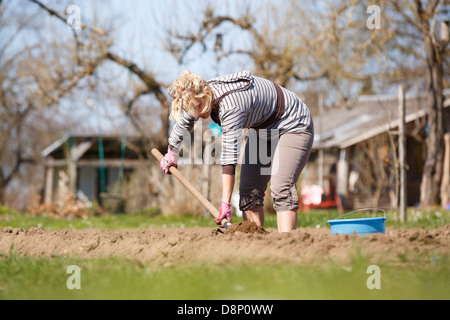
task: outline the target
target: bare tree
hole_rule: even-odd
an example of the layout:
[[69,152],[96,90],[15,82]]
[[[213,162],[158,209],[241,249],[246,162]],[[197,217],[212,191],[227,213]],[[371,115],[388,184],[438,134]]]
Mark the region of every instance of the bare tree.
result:
[[[35,15],[20,14],[16,5],[9,1],[0,3],[0,31],[2,39],[0,53],[0,121],[0,159],[2,166],[0,173],[0,203],[6,203],[5,194],[6,190],[16,178],[20,177],[25,164],[32,164],[35,169],[38,165],[40,152],[50,140],[51,134],[51,129],[56,129],[55,123],[49,120],[57,115],[56,105],[86,77],[90,75],[101,62],[90,57],[87,50],[83,54],[87,55],[81,62],[78,56],[73,55],[74,44],[62,41],[56,42],[43,37],[34,43],[18,46],[17,42],[25,33],[30,31],[38,19]],[[42,119],[47,120],[43,125]]]
[[[378,3],[381,25],[379,29],[372,30],[366,27],[367,10],[372,3],[362,0],[348,1],[325,1],[316,6],[293,2],[282,12],[273,5],[269,10],[274,13],[269,20],[265,15],[264,25],[258,24],[258,13],[252,14],[248,11],[238,17],[217,14],[213,7],[207,7],[196,31],[168,31],[168,49],[180,62],[196,44],[213,51],[211,45],[219,34],[222,47],[215,48],[219,60],[237,54],[246,55],[254,65],[256,73],[286,85],[292,80],[303,81],[320,80],[324,87],[337,92],[334,104],[338,105],[355,95],[354,88],[359,86],[363,92],[375,92],[374,83],[384,90],[401,83],[428,91],[428,135],[426,141],[427,149],[421,191],[421,205],[425,207],[438,204],[439,188],[442,175],[444,147],[443,135],[450,130],[444,121],[443,110],[443,97],[444,81],[449,78],[449,36],[439,37],[439,26],[448,27],[449,2],[442,0],[422,1],[418,0],[382,1]],[[242,37],[249,36],[253,40],[251,48],[236,49],[233,45],[224,46],[226,35],[220,35],[220,27],[228,23],[242,31]],[[227,43],[236,43],[236,36]]]
[[[76,44],[76,53],[79,57],[83,57],[83,52],[89,49],[96,54],[95,60],[100,64],[106,61],[111,61],[117,65],[125,68],[142,82],[142,86],[136,89],[133,96],[126,101],[121,101],[121,106],[126,116],[131,115],[134,104],[144,95],[153,95],[160,104],[160,111],[159,118],[161,126],[157,136],[154,140],[154,146],[161,150],[166,149],[168,144],[169,118],[169,109],[167,103],[167,97],[164,93],[166,85],[156,79],[152,72],[139,67],[134,61],[124,58],[110,50],[113,40],[109,31],[100,27],[85,25],[81,25],[81,33],[73,29],[74,41]],[[51,15],[55,17],[63,23],[67,25],[68,16],[50,7],[38,0],[30,0]],[[137,131],[143,133],[139,126],[136,126]],[[135,126],[136,122],[131,119]],[[94,43],[95,50],[92,49]]]
[[[366,25],[369,2],[364,0],[336,1],[327,0],[318,4],[293,1],[283,7],[268,2],[257,11],[245,10],[239,15],[219,13],[218,9],[207,5],[197,25],[190,29],[181,26],[167,31],[167,48],[180,63],[184,62],[188,54],[198,47],[216,54],[218,61],[240,55],[248,58],[257,74],[273,80],[285,86],[306,82],[329,92],[329,100],[339,106],[363,92],[373,93],[388,89],[402,83],[420,90],[426,89],[429,94],[428,112],[429,116],[426,159],[422,185],[422,205],[427,206],[437,203],[443,160],[443,133],[450,130],[444,121],[442,93],[446,79],[450,78],[448,69],[449,59],[448,37],[441,40],[437,35],[440,16],[448,2],[443,0],[423,0],[379,1],[381,17],[381,30],[371,30]],[[155,143],[161,150],[166,146],[169,126],[167,100],[164,91],[165,85],[159,81],[151,71],[145,70],[131,59],[127,59],[112,51],[107,31],[94,26],[82,26],[82,31],[72,31],[79,65],[89,66],[93,61],[82,54],[89,48],[93,33],[98,35],[97,47],[89,52],[95,53],[96,61],[109,61],[125,68],[141,81],[141,85],[135,86],[133,95],[121,103],[126,114],[131,115],[134,107],[141,97],[151,95],[160,105],[160,115],[161,128]],[[68,17],[37,0],[29,0],[65,24]],[[226,28],[233,28],[233,38],[223,33]],[[237,33],[249,41],[238,41]],[[91,72],[95,72],[95,68],[87,68]]]
[[[441,0],[425,1],[404,0],[392,2],[395,15],[391,15],[390,19],[397,24],[401,23],[401,27],[396,27],[394,40],[389,44],[389,48],[396,49],[399,54],[397,59],[402,59],[410,64],[401,63],[397,64],[397,71],[411,78],[421,78],[423,89],[428,94],[427,111],[428,120],[427,124],[428,134],[425,141],[426,148],[424,170],[421,185],[421,207],[433,206],[439,203],[439,192],[443,171],[444,145],[444,133],[450,131],[450,125],[444,121],[443,91],[445,79],[449,79],[450,75],[448,64],[450,60],[448,27],[450,10],[450,2]],[[411,77],[413,73],[412,67],[422,72],[421,76]],[[441,38],[442,31],[448,33]],[[445,30],[440,30],[440,26]]]
[[[333,1],[326,1],[319,4],[293,1],[284,6],[268,2],[256,12],[245,11],[239,16],[221,15],[216,8],[211,6],[206,7],[195,31],[190,31],[180,27],[178,31],[167,27],[167,48],[181,64],[195,46],[200,46],[207,50],[215,50],[218,61],[237,55],[247,56],[256,74],[272,80],[284,86],[289,86],[296,82],[304,83],[311,82],[322,86],[323,91],[333,91],[333,104],[340,105],[354,96],[355,87],[361,87],[361,83],[370,81],[365,69],[370,58],[380,53],[372,47],[370,52],[366,49],[380,36],[376,34],[369,34],[368,39],[365,38],[366,32],[365,28],[356,29],[355,15],[348,10],[360,1],[337,2]],[[240,36],[223,34],[222,28],[229,26],[241,31]],[[250,39],[250,45],[241,39]],[[360,25],[365,26],[365,21]]]
[[[298,38],[297,42],[292,40],[294,29],[299,26],[292,24],[290,31],[282,24],[278,24],[273,21],[260,30],[257,24],[257,17],[247,10],[240,16],[236,17],[229,15],[219,15],[214,7],[208,5],[203,12],[203,17],[199,23],[196,31],[191,32],[172,30],[167,30],[167,50],[172,53],[179,63],[183,62],[186,56],[193,47],[197,45],[207,48],[209,43],[215,41],[215,49],[217,53],[217,59],[220,60],[235,55],[246,55],[255,66],[255,72],[262,76],[276,81],[281,85],[286,86],[291,79],[314,80],[327,76],[327,71],[312,71],[308,74],[300,72],[299,58],[304,57],[304,53],[307,46],[301,43],[303,38]],[[242,31],[242,38],[249,36],[253,45],[250,47],[236,48],[232,45],[223,48],[225,41],[233,41],[220,33],[220,27],[229,23]],[[269,9],[280,11],[274,6]],[[275,15],[270,18],[275,20]]]
[[443,171],[444,149],[444,133],[450,131],[450,125],[444,123],[443,99],[444,59],[448,58],[448,53],[446,49],[449,43],[449,39],[439,39],[436,35],[435,27],[437,18],[438,8],[444,1],[430,1],[427,3],[416,1],[412,11],[418,19],[416,26],[420,31],[425,43],[425,49],[426,55],[429,86],[428,87],[428,106],[429,128],[429,134],[426,141],[427,150],[425,162],[424,172],[421,185],[421,206],[425,207],[437,204]]

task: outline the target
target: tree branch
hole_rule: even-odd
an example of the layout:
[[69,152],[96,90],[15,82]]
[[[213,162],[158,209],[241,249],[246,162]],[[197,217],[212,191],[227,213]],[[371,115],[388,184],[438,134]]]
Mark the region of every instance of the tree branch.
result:
[[329,77],[329,75],[328,71],[324,71],[320,73],[311,74],[306,76],[304,75],[294,74],[294,78],[297,80],[302,81],[310,81],[317,80]]
[[166,103],[167,99],[162,90],[161,85],[150,73],[146,72],[137,66],[135,63],[120,57],[117,55],[110,52],[106,53],[106,58],[126,68],[131,72],[138,76],[144,83],[147,87],[149,92],[153,93],[162,104]]
[[[37,0],[28,0],[36,4],[46,11],[52,16],[54,16],[58,19],[67,24],[67,18],[60,13],[55,10],[50,8],[41,2]],[[84,24],[81,24],[80,27],[82,29],[86,29],[94,32],[101,35],[105,35],[108,33],[104,30],[96,27],[88,26]],[[75,34],[75,29],[72,29],[74,32]]]

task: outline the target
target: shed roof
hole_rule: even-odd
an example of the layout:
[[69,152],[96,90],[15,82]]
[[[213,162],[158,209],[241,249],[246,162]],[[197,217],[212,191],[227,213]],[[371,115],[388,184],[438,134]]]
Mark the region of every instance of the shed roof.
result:
[[[101,136],[89,134],[66,134],[51,144],[41,152],[42,157],[46,158],[61,159],[65,159],[64,149],[64,145],[68,144],[73,146],[77,146],[79,154],[78,154],[77,158],[90,159],[98,159],[99,155],[99,141],[101,137],[104,154],[105,158],[114,159],[119,159],[121,156],[121,152],[122,136],[118,135],[101,135]],[[140,138],[132,136],[128,136],[126,141],[138,147],[143,152],[143,142]],[[126,159],[138,159],[139,155],[137,154],[135,149],[131,149],[127,146],[125,155]]]
[[[384,132],[394,129],[398,126],[398,99],[396,95],[375,95],[371,96],[361,96],[355,103],[348,107],[328,111],[321,115],[314,116],[315,132],[315,136],[313,149],[325,149],[335,147],[342,149],[366,140]],[[419,95],[413,95],[407,94],[405,100],[405,119],[407,124],[427,114],[426,105],[427,95],[423,94]],[[450,90],[448,89],[443,92],[445,97],[444,106],[447,109],[450,105]]]

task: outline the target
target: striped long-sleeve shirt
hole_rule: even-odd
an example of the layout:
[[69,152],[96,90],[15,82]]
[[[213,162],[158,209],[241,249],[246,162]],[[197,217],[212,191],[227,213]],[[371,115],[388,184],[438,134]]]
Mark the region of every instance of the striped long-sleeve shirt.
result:
[[[242,129],[255,127],[268,119],[277,108],[277,93],[275,87],[271,81],[252,75],[248,70],[237,73],[218,77],[208,81],[210,86],[213,90],[218,104],[218,114],[223,131],[222,142],[221,165],[237,165],[239,155]],[[282,87],[285,103],[285,109],[280,120],[265,129],[278,129],[280,134],[288,132],[300,132],[313,126],[312,119],[308,108],[297,95]],[[169,144],[177,149],[181,145],[184,133],[192,130],[196,120],[185,111],[181,121],[175,124],[169,138]]]

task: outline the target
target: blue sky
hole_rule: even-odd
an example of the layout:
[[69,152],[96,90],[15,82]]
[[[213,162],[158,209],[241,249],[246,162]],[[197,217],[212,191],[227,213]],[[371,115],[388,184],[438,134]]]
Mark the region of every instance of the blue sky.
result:
[[[167,28],[171,28],[182,31],[187,30],[194,30],[202,16],[202,11],[209,1],[201,0],[193,0],[189,1],[183,0],[134,0],[126,1],[112,0],[80,1],[73,0],[69,2],[80,6],[82,23],[92,24],[92,11],[101,21],[97,22],[101,26],[112,26],[115,37],[115,45],[112,50],[118,54],[137,62],[140,66],[150,69],[160,77],[163,81],[170,82],[186,68],[203,75],[208,78],[224,73],[233,72],[245,67],[245,61],[240,65],[224,63],[219,69],[212,56],[201,54],[200,58],[191,56],[186,65],[179,65],[164,48],[165,32]],[[231,0],[213,1],[219,12],[225,14],[240,15],[249,5],[254,11],[264,0],[249,0],[243,1]],[[198,51],[193,50],[193,54]]]
[[[229,59],[223,59],[219,64],[211,52],[203,52],[199,46],[192,49],[185,64],[179,65],[174,58],[165,49],[166,30],[171,29],[182,32],[195,30],[202,18],[203,11],[209,2],[205,0],[132,0],[126,1],[116,0],[40,0],[50,7],[63,13],[69,5],[77,5],[80,9],[81,23],[91,26],[95,25],[101,28],[111,29],[114,41],[111,51],[120,56],[136,63],[140,67],[152,73],[158,81],[169,84],[186,69],[202,75],[208,79],[223,74],[236,72],[246,69],[252,70],[251,60],[242,55],[235,55]],[[60,39],[66,37],[69,41],[73,41],[71,30],[60,21],[43,10],[39,9],[37,5],[27,0],[4,0],[19,12],[24,12],[36,16],[36,22],[33,27],[37,32],[28,32],[19,38],[18,45],[25,39],[29,45],[39,40],[39,36],[47,36],[51,39]],[[230,15],[235,17],[240,16],[249,8],[253,14],[258,13],[259,28],[269,25],[266,17],[272,13],[268,10],[262,12],[257,11],[267,3],[282,7],[291,0],[216,0],[211,2],[217,9],[216,13]],[[216,31],[224,33],[224,47],[245,48],[250,46],[249,40],[242,36],[246,34],[234,28],[230,24],[224,24]],[[126,84],[131,74],[124,68],[110,63],[104,65],[98,73],[100,77],[109,78],[121,78]],[[113,114],[113,107],[100,96],[94,104],[97,108],[90,108],[99,111],[101,117],[106,118],[108,114]],[[80,96],[89,92],[84,92],[78,97],[77,108],[83,110],[82,106],[87,98]],[[93,126],[97,126],[98,121],[86,114],[86,118],[93,122]],[[73,101],[68,101],[68,108],[73,109]],[[120,110],[114,113],[120,116]],[[306,7],[313,4],[305,3]]]
[[[169,84],[186,69],[202,75],[208,79],[222,74],[236,72],[245,69],[251,69],[250,61],[243,57],[234,57],[230,60],[224,59],[219,65],[212,54],[203,52],[200,47],[192,49],[185,64],[181,65],[170,55],[164,47],[167,29],[183,32],[187,30],[195,30],[209,1],[201,0],[132,0],[128,1],[112,0],[40,0],[45,4],[60,12],[64,12],[69,5],[77,5],[80,9],[81,23],[91,26],[96,25],[101,28],[111,29],[115,41],[110,51],[138,64],[138,66],[153,73],[158,81]],[[44,11],[39,9],[37,5],[25,0],[10,0],[11,9],[37,16],[34,28],[43,36],[47,36],[51,39],[68,37],[69,41],[73,38],[71,30],[61,22]],[[113,108],[106,102],[99,99],[94,99],[95,107],[86,113],[86,109],[78,105],[84,102],[77,101],[77,109],[73,109],[73,102],[69,101],[66,107],[73,111],[79,110],[80,121],[90,121],[92,127],[98,128],[98,118],[96,111],[100,113],[102,131],[109,131],[109,125],[106,114],[113,117],[121,115],[120,111],[112,112]],[[217,12],[234,16],[240,16],[249,7],[253,12],[267,0],[221,0],[212,2],[217,8]],[[226,36],[224,40],[224,45],[230,45],[232,40],[234,46],[244,47],[249,45],[244,38],[235,36],[238,32],[229,25],[223,25],[222,30]],[[120,77],[126,82],[129,78],[129,72],[121,67],[109,68],[105,66],[100,72],[103,77]],[[22,36],[29,45],[40,39],[32,32],[28,32]],[[25,3],[25,7],[20,7],[21,3]]]

